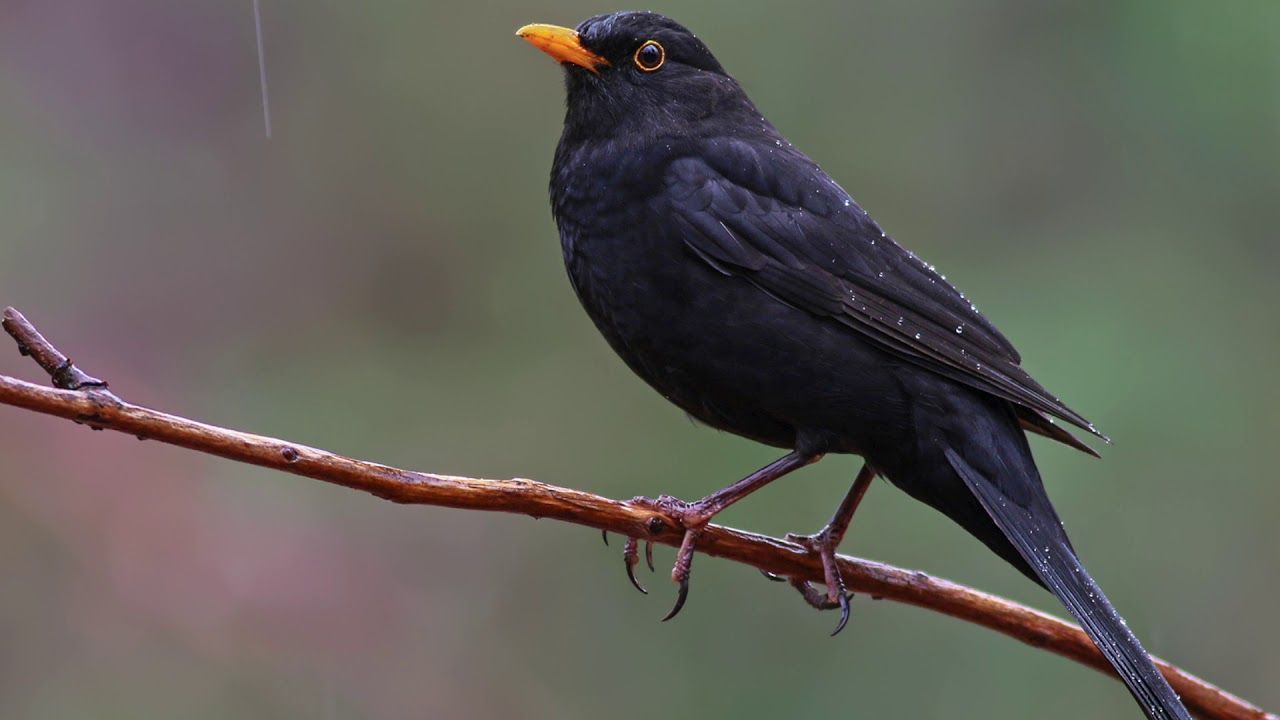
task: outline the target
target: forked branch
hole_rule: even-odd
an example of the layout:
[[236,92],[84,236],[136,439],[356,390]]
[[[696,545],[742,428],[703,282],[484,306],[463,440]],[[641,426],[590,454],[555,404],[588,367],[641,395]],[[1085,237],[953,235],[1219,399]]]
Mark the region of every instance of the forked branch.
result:
[[[32,357],[52,378],[54,389],[0,375],[0,403],[107,429],[360,490],[394,502],[512,513],[554,519],[674,546],[679,545],[683,535],[673,520],[617,500],[526,479],[488,480],[409,471],[358,460],[287,441],[227,429],[131,404],[111,392],[105,383],[79,370],[18,312],[11,308],[4,311],[3,327],[17,342],[21,352]],[[854,592],[910,604],[978,624],[1112,675],[1111,668],[1080,628],[1037,610],[949,581],[867,560],[840,556],[840,568],[848,588]],[[824,578],[820,561],[795,543],[711,524],[698,541],[699,552],[743,563],[767,572],[819,582]],[[1162,660],[1155,662],[1190,709],[1202,718],[1229,720],[1275,720],[1279,718]]]

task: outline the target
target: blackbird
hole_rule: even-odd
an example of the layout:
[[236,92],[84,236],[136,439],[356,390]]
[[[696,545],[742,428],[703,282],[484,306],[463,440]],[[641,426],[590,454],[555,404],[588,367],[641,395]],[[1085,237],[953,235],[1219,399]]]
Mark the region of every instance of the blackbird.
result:
[[[1036,432],[1090,453],[1089,447],[1049,419],[1054,416],[1104,439],[1092,425],[1028,376],[1012,344],[932,266],[895,242],[836,182],[769,123],[701,40],[679,24],[656,13],[624,12],[593,17],[573,29],[541,24],[525,26],[517,34],[562,63],[567,91],[567,112],[550,178],[551,203],[571,284],[595,326],[631,369],[667,399],[709,426],[790,451],[780,459],[699,501],[637,498],[631,501],[679,524],[685,535],[671,576],[680,588],[672,618],[687,598],[691,562],[701,532],[716,513],[762,486],[829,453],[859,454],[866,463],[837,513],[820,533],[796,538],[822,559],[826,591],[792,580],[812,605],[842,610],[837,633],[848,618],[849,601],[833,554],[868,486],[877,474],[946,515],[1019,570],[1055,594],[1089,634],[1151,719],[1191,717],[1079,560],[1043,487],[1025,433]],[[630,578],[638,561],[637,540],[630,538],[623,553]]]

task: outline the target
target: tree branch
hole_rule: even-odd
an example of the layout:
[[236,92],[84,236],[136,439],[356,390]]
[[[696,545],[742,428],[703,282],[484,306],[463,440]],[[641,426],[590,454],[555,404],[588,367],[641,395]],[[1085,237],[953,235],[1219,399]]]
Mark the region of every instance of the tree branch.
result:
[[[79,422],[98,430],[107,429],[360,490],[394,502],[513,513],[562,521],[678,547],[683,535],[675,521],[660,514],[596,495],[526,479],[490,480],[409,471],[358,460],[287,441],[230,430],[128,403],[107,389],[107,384],[79,370],[18,312],[10,307],[4,311],[3,328],[17,341],[20,353],[31,356],[51,377],[56,390],[0,375],[0,403]],[[1080,628],[1028,607],[939,578],[862,559],[840,556],[840,568],[848,588],[856,592],[914,605],[975,623],[1109,674],[1114,672]],[[698,551],[781,575],[821,582],[824,576],[820,561],[799,544],[711,524],[699,539]],[[1240,720],[1280,720],[1273,715],[1157,658],[1156,664],[1192,711],[1202,718]]]

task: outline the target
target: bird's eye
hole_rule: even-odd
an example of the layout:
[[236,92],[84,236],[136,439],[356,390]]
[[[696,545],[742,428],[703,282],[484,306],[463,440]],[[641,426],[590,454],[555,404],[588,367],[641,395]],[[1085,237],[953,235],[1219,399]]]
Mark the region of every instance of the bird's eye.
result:
[[663,65],[665,61],[665,51],[661,44],[650,39],[638,48],[634,56],[634,64],[641,70],[645,72],[653,72],[659,70]]

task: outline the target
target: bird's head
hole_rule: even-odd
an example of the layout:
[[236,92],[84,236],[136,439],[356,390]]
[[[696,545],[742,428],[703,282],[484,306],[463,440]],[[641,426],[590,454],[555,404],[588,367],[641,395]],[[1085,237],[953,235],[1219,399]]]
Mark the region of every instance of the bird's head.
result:
[[755,115],[749,100],[701,40],[677,22],[653,12],[622,12],[589,18],[574,29],[542,24],[526,25],[516,34],[560,62],[565,71],[567,95],[566,136],[597,137],[617,137],[623,135],[656,136],[687,133],[707,118],[739,112]]

